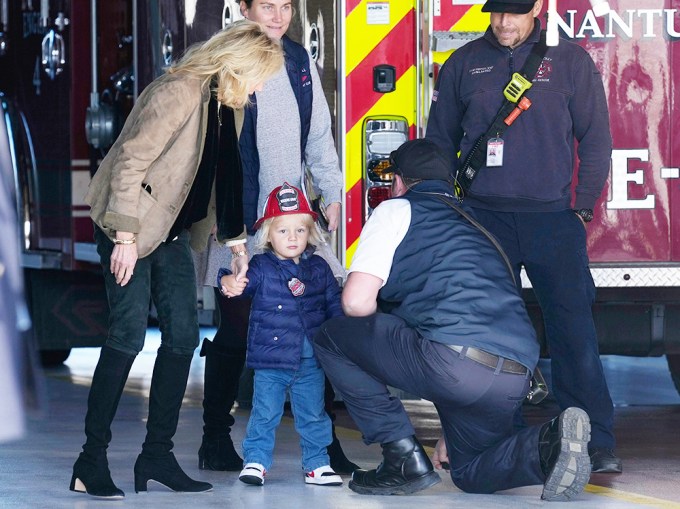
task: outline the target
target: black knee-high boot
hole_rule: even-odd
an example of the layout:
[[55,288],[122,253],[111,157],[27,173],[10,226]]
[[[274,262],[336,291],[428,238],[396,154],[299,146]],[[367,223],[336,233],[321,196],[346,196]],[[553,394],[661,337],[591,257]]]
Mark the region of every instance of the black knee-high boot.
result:
[[72,491],[85,492],[96,497],[117,499],[124,497],[124,492],[115,485],[110,474],[106,452],[111,436],[110,428],[135,356],[104,346],[101,350],[100,357],[94,373],[88,399],[88,408],[85,420],[86,442],[83,446],[83,450],[74,465],[70,487]]
[[185,393],[192,355],[179,355],[159,350],[154,367],[149,398],[149,411],[146,438],[134,467],[135,492],[147,491],[147,481],[153,480],[176,492],[200,492],[212,490],[212,484],[191,479],[181,468],[172,452],[173,444],[172,439],[176,432],[182,401]]
[[244,462],[235,449],[230,434],[230,429],[235,422],[230,412],[237,396],[239,379],[245,362],[245,351],[240,349],[229,351],[222,350],[212,342],[204,339],[201,350],[201,356],[205,356],[203,414],[204,425],[202,443],[198,453],[200,469],[220,471],[241,471]]

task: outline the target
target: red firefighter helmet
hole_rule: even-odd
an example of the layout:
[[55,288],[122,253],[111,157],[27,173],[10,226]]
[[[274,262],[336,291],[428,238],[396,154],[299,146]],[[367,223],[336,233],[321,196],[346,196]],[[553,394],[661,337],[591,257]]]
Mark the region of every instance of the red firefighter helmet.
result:
[[312,210],[306,198],[301,190],[285,182],[283,185],[276,188],[270,193],[265,204],[263,216],[258,219],[254,226],[255,230],[259,228],[265,220],[280,216],[292,214],[310,214],[315,221],[317,220],[317,213]]

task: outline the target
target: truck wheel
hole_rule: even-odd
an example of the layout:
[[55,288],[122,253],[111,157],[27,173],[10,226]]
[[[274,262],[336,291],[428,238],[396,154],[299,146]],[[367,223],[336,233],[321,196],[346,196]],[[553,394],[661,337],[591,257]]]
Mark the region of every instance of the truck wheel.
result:
[[680,395],[680,354],[666,354],[668,365],[672,380],[677,391]]
[[66,349],[56,350],[40,350],[40,357],[41,363],[43,367],[52,367],[57,366],[65,362],[69,356],[71,352],[70,348]]

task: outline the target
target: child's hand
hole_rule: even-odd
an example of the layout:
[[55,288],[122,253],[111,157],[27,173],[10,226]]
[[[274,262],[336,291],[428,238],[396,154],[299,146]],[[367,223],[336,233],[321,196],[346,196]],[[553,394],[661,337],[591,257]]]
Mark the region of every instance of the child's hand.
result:
[[248,281],[247,277],[243,277],[239,280],[236,279],[236,276],[232,275],[224,275],[220,280],[221,286],[220,290],[223,295],[229,298],[242,295],[243,292],[247,285]]

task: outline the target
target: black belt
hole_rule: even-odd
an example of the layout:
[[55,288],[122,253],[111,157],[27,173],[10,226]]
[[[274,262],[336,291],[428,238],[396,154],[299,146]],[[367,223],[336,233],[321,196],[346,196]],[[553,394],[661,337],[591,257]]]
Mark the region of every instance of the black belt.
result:
[[495,370],[501,362],[501,372],[516,374],[526,375],[528,371],[528,368],[516,361],[501,357],[476,348],[453,345],[446,345],[451,349],[459,353],[464,352],[464,356],[478,363],[493,369]]

